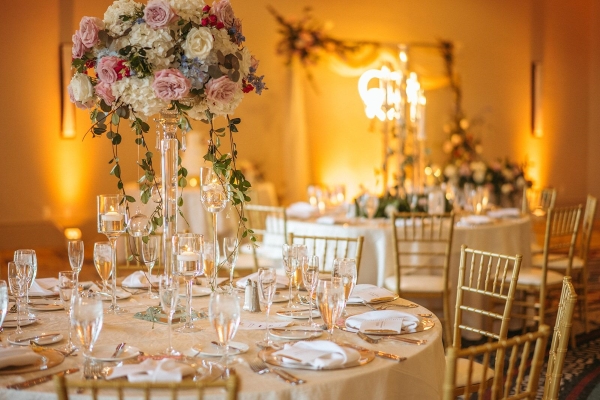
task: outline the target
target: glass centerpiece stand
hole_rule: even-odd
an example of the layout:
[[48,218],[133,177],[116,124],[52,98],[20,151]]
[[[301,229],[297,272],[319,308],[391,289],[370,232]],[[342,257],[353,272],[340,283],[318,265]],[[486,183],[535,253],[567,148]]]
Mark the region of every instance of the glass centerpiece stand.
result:
[[116,194],[114,195],[101,195],[97,196],[97,216],[98,232],[104,234],[108,239],[111,245],[112,251],[112,285],[111,290],[112,300],[111,305],[108,310],[109,313],[118,314],[124,313],[127,311],[117,305],[117,270],[116,246],[118,238],[125,232],[127,224],[127,218],[125,200],[122,195]]

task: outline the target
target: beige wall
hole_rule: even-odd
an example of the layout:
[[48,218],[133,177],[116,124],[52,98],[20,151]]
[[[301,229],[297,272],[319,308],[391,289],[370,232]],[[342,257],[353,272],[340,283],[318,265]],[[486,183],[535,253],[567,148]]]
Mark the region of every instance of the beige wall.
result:
[[[501,2],[466,0],[433,0],[425,2],[382,0],[376,6],[357,0],[323,2],[312,0],[302,1],[232,0],[237,13],[243,20],[247,44],[260,60],[269,88],[262,96],[247,96],[237,114],[243,121],[238,138],[240,155],[259,165],[266,177],[276,183],[285,202],[285,173],[279,166],[289,149],[282,149],[283,107],[287,92],[287,72],[282,59],[274,53],[277,26],[265,7],[273,3],[283,15],[299,14],[303,6],[310,5],[320,19],[334,22],[331,35],[343,38],[396,42],[433,41],[442,37],[458,44],[457,67],[463,82],[465,110],[471,119],[482,115],[487,127],[483,134],[484,154],[488,159],[507,156],[520,161],[528,159],[539,184],[559,187],[559,202],[581,201],[588,191],[600,196],[598,150],[600,121],[595,110],[600,99],[600,81],[596,72],[600,64],[600,7],[591,0],[562,1],[554,0],[543,2],[543,33],[533,34],[535,1],[509,0]],[[80,140],[88,126],[86,113],[78,112],[78,139],[62,140],[59,136],[60,115],[58,45],[65,34],[59,23],[60,18],[72,21],[71,32],[84,14],[100,16],[111,1],[57,0],[22,0],[4,8],[4,22],[0,25],[2,61],[0,65],[0,112],[2,120],[1,171],[0,224],[50,220],[62,226],[82,224],[94,220],[96,193],[116,191],[116,181],[109,174],[110,145],[105,138]],[[310,145],[311,177],[314,182],[347,184],[351,193],[359,184],[374,185],[373,170],[380,161],[380,143],[375,132],[370,131],[356,87],[356,78],[341,77],[323,65],[312,70],[319,93],[306,86],[306,106]],[[529,136],[530,90],[530,62],[535,54],[542,54],[544,67],[545,136],[539,140]],[[441,128],[450,106],[441,101],[430,108],[438,114],[428,119],[428,143],[439,163],[443,161],[439,148],[444,138]],[[129,157],[127,180],[135,180],[135,146],[130,142],[121,150],[122,158]]]

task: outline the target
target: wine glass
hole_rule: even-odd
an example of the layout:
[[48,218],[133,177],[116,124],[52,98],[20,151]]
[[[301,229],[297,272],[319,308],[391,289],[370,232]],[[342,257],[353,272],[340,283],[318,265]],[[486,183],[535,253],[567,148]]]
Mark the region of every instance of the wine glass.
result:
[[203,246],[203,236],[198,234],[190,233],[179,233],[174,243],[176,243],[175,249],[177,262],[176,267],[176,274],[182,277],[186,283],[186,312],[187,316],[184,325],[177,329],[178,332],[193,332],[202,330],[194,327],[193,320],[192,302],[193,288],[193,282],[196,277],[202,274],[203,270],[200,260],[201,256],[200,254]]
[[302,244],[291,244],[293,245],[283,244],[283,256],[285,271],[288,277],[289,281],[289,298],[287,308],[297,308],[293,301],[294,275],[295,277],[296,272],[300,267],[300,261],[303,257],[307,255],[307,246]]
[[112,251],[112,301],[108,311],[114,314],[119,314],[127,312],[117,305],[116,289],[117,279],[117,271],[116,246],[118,238],[125,232],[127,224],[126,203],[123,195],[101,195],[97,196],[97,220],[98,232],[106,235],[111,245]]
[[357,276],[356,260],[351,258],[336,258],[334,261],[332,271],[332,278],[339,278],[344,289],[344,310],[342,315],[346,315],[345,305],[353,289],[356,284]]
[[211,275],[207,275],[211,289],[214,291],[217,287],[217,270],[216,266],[218,265],[217,259],[218,255],[217,222],[217,214],[225,208],[229,200],[228,185],[224,182],[228,181],[227,177],[219,177],[212,167],[202,167],[200,170],[200,179],[201,201],[204,209],[212,214],[213,244],[215,250],[213,257],[214,268]]
[[94,251],[93,256],[94,264],[99,276],[103,283],[102,293],[107,293],[107,280],[111,277],[112,273],[112,248],[110,242],[96,242],[94,245]]
[[71,320],[71,329],[75,330],[77,338],[82,348],[85,360],[84,363],[84,371],[88,370],[92,361],[91,356],[95,342],[97,340],[103,325],[103,306],[101,297],[97,294],[88,292],[80,294],[75,291],[71,306],[72,308],[70,322]]
[[64,348],[65,351],[69,352],[76,348],[72,341],[72,332],[70,324],[72,309],[72,297],[76,295],[77,291],[77,272],[73,271],[61,271],[58,275],[58,283],[60,298],[64,307],[67,312],[69,320],[69,329],[68,342]]
[[12,294],[16,297],[17,311],[17,328],[15,332],[17,334],[23,333],[20,324],[22,299],[25,297],[27,285],[27,276],[31,274],[31,265],[24,263],[8,262],[8,278],[9,284]]
[[217,339],[220,345],[224,347],[225,351],[221,363],[226,367],[238,361],[230,359],[230,348],[229,343],[236,333],[240,321],[241,311],[237,295],[234,293],[221,293],[215,292],[211,294],[208,312],[210,321],[215,329],[217,335]]
[[313,324],[312,316],[313,296],[318,281],[319,273],[319,260],[318,256],[314,255],[310,257],[302,257],[301,264],[302,280],[303,278],[304,285],[309,294],[308,298],[309,302],[309,315],[308,326],[315,326],[318,324]]
[[239,248],[238,245],[238,241],[237,237],[225,237],[223,240],[223,252],[225,259],[229,266],[230,271],[229,284],[229,292],[232,293],[234,292],[233,282],[234,270],[237,261]]
[[[7,313],[8,309],[8,289],[7,284],[4,280],[0,280],[0,334],[3,330],[3,323]],[[4,344],[0,345],[0,346],[4,347]]]
[[172,320],[177,306],[179,291],[179,281],[178,277],[163,275],[159,276],[159,293],[162,310],[168,317],[168,346],[164,353],[167,355],[180,355],[180,353],[172,347],[171,334]]
[[29,311],[29,289],[32,285],[35,279],[37,272],[37,259],[35,250],[29,249],[19,249],[14,252],[14,261],[17,263],[27,263],[32,266],[30,271],[29,269],[27,286],[25,289],[26,303],[25,312],[28,316],[28,318],[32,318],[36,316]]
[[142,238],[142,258],[144,263],[147,268],[148,272],[148,293],[142,297],[152,299],[158,299],[158,295],[152,293],[151,273],[158,256],[158,250],[159,242],[157,236],[148,236],[146,240]]
[[78,283],[78,276],[82,268],[83,263],[84,259],[84,242],[81,240],[68,240],[68,255],[71,268],[76,274],[76,280]]
[[270,268],[260,267],[258,273],[258,281],[263,301],[266,305],[266,335],[263,341],[260,341],[256,343],[259,347],[267,348],[271,346],[272,342],[270,338],[269,327],[269,315],[271,306],[273,301],[273,297],[276,290],[276,272],[274,268]]
[[371,195],[366,195],[365,203],[364,208],[366,214],[369,220],[373,219],[377,211],[379,204],[379,200],[377,196]]
[[333,342],[333,331],[335,327],[335,323],[340,316],[342,312],[344,304],[344,294],[343,287],[330,280],[319,280],[317,287],[317,303],[322,319],[327,326],[327,330],[329,334],[329,340]]

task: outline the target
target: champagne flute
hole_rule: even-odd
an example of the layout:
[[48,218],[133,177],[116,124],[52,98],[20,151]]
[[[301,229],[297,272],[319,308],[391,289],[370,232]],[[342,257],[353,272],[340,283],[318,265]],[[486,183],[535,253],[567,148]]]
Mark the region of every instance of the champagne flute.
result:
[[70,323],[72,311],[72,297],[76,295],[77,291],[77,272],[73,271],[61,271],[58,275],[58,283],[60,298],[66,311],[67,311],[69,322],[69,329],[68,342],[63,349],[64,351],[69,352],[76,349],[72,341],[72,331]]
[[223,251],[225,259],[228,264],[230,269],[229,286],[229,292],[232,293],[234,292],[233,282],[234,270],[238,257],[239,245],[237,237],[225,237],[223,240]]
[[[8,289],[7,284],[4,280],[0,280],[0,334],[3,330],[3,323],[7,313],[8,309]],[[0,346],[4,347],[3,342]]]
[[83,265],[84,257],[84,242],[81,240],[68,240],[68,255],[71,268],[76,274],[76,280],[78,283],[78,277]]
[[336,258],[334,261],[332,271],[332,278],[339,278],[344,289],[344,310],[342,316],[346,314],[345,305],[353,289],[356,284],[357,276],[356,260],[351,258]]
[[327,326],[327,330],[329,334],[329,340],[333,342],[333,331],[335,327],[335,323],[340,316],[344,305],[344,296],[343,287],[332,280],[319,280],[317,287],[317,304],[322,318]]
[[29,289],[32,285],[34,281],[37,274],[37,259],[35,250],[29,249],[19,249],[14,252],[14,262],[19,263],[27,263],[32,267],[28,274],[28,280],[25,294],[26,298],[26,303],[25,312],[28,316],[28,318],[32,318],[36,316],[29,311]]
[[304,285],[309,294],[308,298],[309,302],[309,315],[308,326],[317,326],[317,324],[313,324],[312,316],[313,296],[318,281],[319,273],[319,260],[318,256],[314,255],[311,257],[303,257],[301,263],[302,268],[301,268]]
[[103,325],[103,307],[101,297],[95,293],[87,293],[79,295],[75,289],[74,296],[71,301],[72,302],[71,321],[71,329],[75,330],[77,338],[82,348],[85,360],[84,363],[84,371],[89,370],[90,366],[93,362],[91,356],[95,342],[97,340]]
[[164,353],[167,355],[180,355],[180,353],[172,347],[171,334],[172,320],[177,306],[179,291],[179,281],[178,277],[162,275],[159,278],[159,293],[162,310],[168,317],[168,346]]
[[230,348],[229,344],[235,335],[240,321],[241,311],[237,295],[234,293],[223,293],[213,292],[211,296],[209,304],[209,319],[216,332],[219,344],[224,347],[225,351],[220,363],[226,367],[238,362],[230,358]]
[[151,273],[157,259],[158,253],[158,245],[159,245],[157,236],[148,236],[146,240],[142,239],[142,258],[144,263],[147,268],[148,272],[148,293],[142,297],[152,299],[158,299],[159,296],[152,293]]
[[194,327],[193,320],[192,300],[193,290],[193,282],[196,277],[202,274],[203,270],[200,260],[200,255],[203,245],[203,236],[198,234],[190,233],[179,233],[176,238],[174,249],[176,252],[176,274],[182,277],[186,283],[186,312],[187,316],[184,325],[177,329],[178,332],[194,332],[202,330]]
[[99,276],[103,283],[102,293],[107,293],[107,280],[111,277],[112,273],[112,250],[110,242],[96,242],[94,245],[94,251],[93,256],[94,264]]
[[285,272],[289,280],[288,296],[289,296],[287,307],[289,309],[293,307],[292,296],[293,282],[293,278],[297,265],[294,261],[293,245],[289,245],[287,244],[283,244],[282,253],[283,259],[283,263],[285,270]]
[[272,346],[272,342],[270,338],[269,325],[269,315],[271,306],[273,301],[273,297],[276,290],[276,272],[274,268],[268,268],[260,267],[258,273],[258,279],[263,301],[266,305],[266,335],[264,340],[256,343],[259,347],[267,348]]
[[8,262],[8,279],[11,291],[16,298],[17,310],[17,314],[16,318],[17,322],[17,328],[14,334],[21,334],[23,331],[20,324],[22,299],[25,297],[27,282],[27,277],[31,272],[31,264],[24,264],[13,262]]

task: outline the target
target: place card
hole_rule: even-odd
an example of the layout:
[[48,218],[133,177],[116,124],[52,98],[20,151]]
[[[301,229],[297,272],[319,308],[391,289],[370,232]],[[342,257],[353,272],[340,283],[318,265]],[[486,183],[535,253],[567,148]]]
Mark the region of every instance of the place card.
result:
[[373,320],[367,320],[362,322],[360,327],[360,331],[365,333],[396,334],[401,334],[403,323],[404,318],[400,317],[396,318]]
[[286,346],[285,350],[280,350],[272,354],[274,355],[291,360],[302,363],[303,364],[307,364],[315,360],[320,357],[327,355],[331,353],[330,351],[326,351],[314,349],[310,349],[291,346]]
[[372,285],[363,284],[361,285],[356,285],[350,296],[352,299],[357,297],[367,302],[378,302],[391,301],[395,299],[396,295],[390,291],[384,288],[379,287]]

